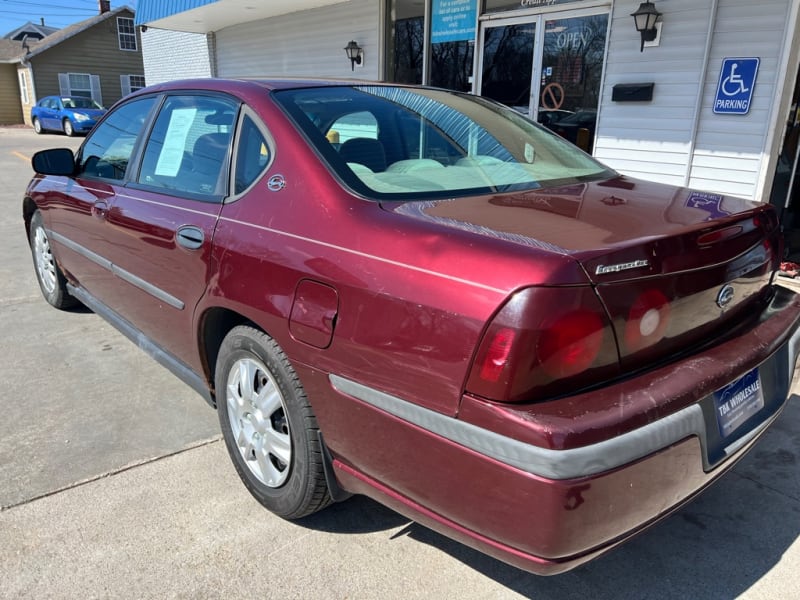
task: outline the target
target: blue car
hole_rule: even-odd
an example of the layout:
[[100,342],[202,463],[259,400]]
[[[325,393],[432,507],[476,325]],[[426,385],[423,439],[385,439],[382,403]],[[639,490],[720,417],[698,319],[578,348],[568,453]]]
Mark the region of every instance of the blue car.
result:
[[33,127],[37,134],[42,134],[45,130],[62,131],[68,136],[72,136],[78,133],[88,133],[95,124],[107,110],[89,97],[49,96],[41,99],[31,110],[31,116]]

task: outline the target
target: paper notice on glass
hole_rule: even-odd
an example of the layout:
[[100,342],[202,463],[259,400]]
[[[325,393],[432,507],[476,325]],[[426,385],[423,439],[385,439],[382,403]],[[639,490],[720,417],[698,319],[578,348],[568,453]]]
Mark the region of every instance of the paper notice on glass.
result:
[[170,119],[165,137],[164,143],[155,168],[155,175],[173,177],[177,175],[182,162],[188,134],[197,113],[197,108],[182,108],[173,110]]

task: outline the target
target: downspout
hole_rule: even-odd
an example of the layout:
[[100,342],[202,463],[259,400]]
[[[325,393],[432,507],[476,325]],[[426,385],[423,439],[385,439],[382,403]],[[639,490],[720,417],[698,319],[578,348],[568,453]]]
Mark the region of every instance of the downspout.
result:
[[217,49],[215,32],[211,31],[206,34],[207,52],[208,50],[209,64],[210,76],[214,78],[218,77],[218,72]]
[[696,137],[698,132],[707,73],[712,46],[714,29],[718,10],[719,0],[712,0],[707,33],[707,37],[699,83],[689,147],[687,164],[684,177],[683,186],[688,186],[691,178],[691,171],[693,166],[694,154],[696,147]]
[[432,50],[431,43],[431,25],[430,21],[432,17],[431,2],[427,0],[425,1],[424,16],[423,56],[422,85],[429,85],[430,81],[430,54]]

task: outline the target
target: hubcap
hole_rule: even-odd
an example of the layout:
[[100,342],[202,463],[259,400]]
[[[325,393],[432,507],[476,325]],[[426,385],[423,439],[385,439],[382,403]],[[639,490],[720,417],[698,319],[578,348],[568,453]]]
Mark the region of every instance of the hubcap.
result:
[[235,362],[228,375],[226,402],[231,429],[239,451],[250,471],[260,482],[269,487],[276,488],[284,484],[289,475],[291,463],[291,441],[284,399],[271,375],[263,364],[251,358],[245,358]]
[[50,248],[49,241],[42,227],[38,227],[35,232],[34,241],[34,251],[37,271],[42,285],[48,294],[54,292],[56,285],[56,276],[55,265]]

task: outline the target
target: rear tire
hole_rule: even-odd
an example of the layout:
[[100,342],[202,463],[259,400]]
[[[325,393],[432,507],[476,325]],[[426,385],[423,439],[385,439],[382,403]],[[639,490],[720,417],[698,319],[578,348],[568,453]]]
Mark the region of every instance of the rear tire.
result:
[[240,477],[251,494],[263,505],[277,515],[287,519],[298,519],[328,506],[332,501],[324,475],[322,450],[319,440],[317,422],[302,386],[288,359],[275,341],[263,332],[248,326],[238,326],[231,330],[222,342],[215,374],[218,414],[222,432],[229,454]]
[[65,118],[63,122],[63,126],[64,132],[67,136],[72,137],[75,135],[74,127],[73,126],[69,118]]
[[40,121],[38,118],[34,118],[33,121],[33,127],[36,134],[41,134],[43,133],[43,129]]
[[53,256],[49,239],[43,224],[41,212],[36,210],[31,218],[29,238],[38,283],[44,297],[51,306],[63,310],[75,306],[79,302],[67,292],[66,279]]

